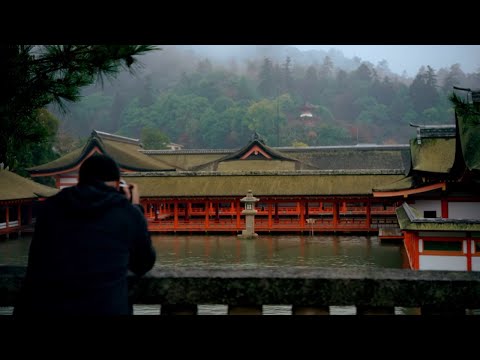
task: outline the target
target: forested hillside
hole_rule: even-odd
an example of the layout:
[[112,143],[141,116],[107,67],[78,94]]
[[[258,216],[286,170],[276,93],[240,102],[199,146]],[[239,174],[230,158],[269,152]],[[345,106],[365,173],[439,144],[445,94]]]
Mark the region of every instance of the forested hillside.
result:
[[457,63],[448,68],[434,69],[426,63],[413,78],[391,72],[386,61],[374,64],[356,58],[348,59],[338,52],[311,51],[302,52],[294,48],[283,48],[252,47],[252,52],[240,57],[233,53],[228,61],[220,62],[188,46],[160,46],[163,50],[143,56],[144,68],[134,76],[124,73],[114,81],[85,88],[83,101],[70,104],[66,114],[50,109],[60,119],[63,136],[76,139],[86,137],[94,129],[142,139],[146,148],[160,148],[168,141],[180,144],[187,148],[236,148],[245,145],[254,130],[263,136],[270,146],[299,146],[344,145],[363,143],[387,144],[406,143],[415,133],[408,123],[425,124],[450,124],[454,122],[453,108],[447,97],[455,86],[480,88],[480,73],[465,74]]

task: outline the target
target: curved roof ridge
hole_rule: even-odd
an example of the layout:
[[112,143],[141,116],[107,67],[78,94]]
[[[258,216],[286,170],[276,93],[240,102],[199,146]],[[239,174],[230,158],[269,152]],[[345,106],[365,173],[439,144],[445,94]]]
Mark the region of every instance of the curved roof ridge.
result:
[[142,146],[139,139],[136,139],[122,136],[109,133],[97,130],[93,130],[92,132],[92,136],[98,136],[98,137],[107,139],[122,142],[133,144],[140,146]]

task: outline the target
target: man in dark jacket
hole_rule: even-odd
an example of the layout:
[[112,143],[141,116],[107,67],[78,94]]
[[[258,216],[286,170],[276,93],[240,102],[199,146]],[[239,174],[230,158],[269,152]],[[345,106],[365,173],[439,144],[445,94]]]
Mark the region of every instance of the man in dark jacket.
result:
[[77,186],[66,188],[44,202],[38,212],[34,235],[30,247],[27,271],[23,290],[14,311],[14,315],[20,316],[32,314],[59,315],[124,315],[132,313],[132,307],[128,301],[127,273],[129,269],[140,277],[154,266],[155,254],[139,202],[138,188],[131,184],[130,189],[125,192],[120,191],[120,171],[114,160],[107,156],[96,154],[85,160],[79,171],[79,182]]

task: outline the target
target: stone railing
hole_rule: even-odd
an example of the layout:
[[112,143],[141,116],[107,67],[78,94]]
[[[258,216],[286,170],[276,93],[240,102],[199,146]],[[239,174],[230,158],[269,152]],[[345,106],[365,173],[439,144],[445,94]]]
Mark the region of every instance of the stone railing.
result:
[[[292,314],[329,314],[330,306],[356,306],[356,314],[394,314],[397,307],[414,308],[421,314],[464,314],[480,308],[480,272],[418,271],[395,269],[376,269],[324,268],[320,269],[302,268],[251,268],[247,269],[217,268],[206,269],[158,267],[154,269],[141,278],[130,276],[130,294],[133,304],[154,304],[161,305],[161,314],[198,314],[198,305],[215,304],[228,305],[228,314],[262,314],[262,305],[292,305]],[[0,266],[0,306],[13,306],[25,273],[25,267]]]

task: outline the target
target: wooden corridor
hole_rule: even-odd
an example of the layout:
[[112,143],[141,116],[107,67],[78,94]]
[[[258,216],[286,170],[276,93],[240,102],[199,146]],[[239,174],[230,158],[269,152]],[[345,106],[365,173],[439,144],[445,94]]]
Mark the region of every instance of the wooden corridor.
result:
[[[346,201],[339,201],[319,202],[302,200],[298,201],[276,201],[268,200],[258,203],[255,219],[255,231],[264,233],[277,232],[307,232],[311,233],[326,232],[372,232],[377,233],[379,228],[389,227],[393,228],[398,227],[394,205],[378,205],[372,206],[368,200],[359,205],[357,201],[353,203]],[[142,202],[146,210],[145,214],[150,232],[186,232],[197,233],[212,232],[237,233],[245,228],[245,221],[239,199],[207,201],[191,200],[183,201],[176,199],[164,201],[145,199]]]

